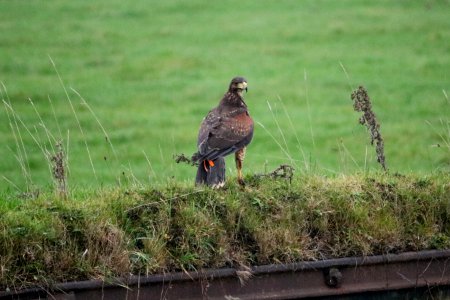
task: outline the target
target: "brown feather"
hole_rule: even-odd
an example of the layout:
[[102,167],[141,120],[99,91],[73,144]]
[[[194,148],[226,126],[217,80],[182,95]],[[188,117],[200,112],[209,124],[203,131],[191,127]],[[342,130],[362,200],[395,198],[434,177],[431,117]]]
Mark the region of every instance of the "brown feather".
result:
[[253,136],[254,125],[253,121],[248,112],[247,106],[236,88],[234,84],[245,81],[243,78],[235,78],[230,84],[229,90],[222,98],[218,106],[212,109],[203,120],[200,127],[197,144],[198,148],[198,152],[194,154],[193,159],[199,161],[206,159],[214,160],[218,157],[222,157],[235,152],[243,148],[249,144]]

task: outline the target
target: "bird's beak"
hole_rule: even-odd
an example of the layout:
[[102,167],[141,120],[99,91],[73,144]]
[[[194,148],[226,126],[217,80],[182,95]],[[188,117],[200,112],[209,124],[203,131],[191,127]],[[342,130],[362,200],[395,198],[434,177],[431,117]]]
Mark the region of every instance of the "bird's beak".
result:
[[246,94],[248,91],[248,87],[245,87]]
[[244,82],[238,84],[238,88],[239,88],[246,91],[247,92],[248,90],[248,86],[247,82],[244,81]]
[[238,90],[242,91],[241,92],[245,90],[246,92],[248,91],[247,82],[243,81],[245,82],[241,82],[237,84],[236,84],[235,88]]

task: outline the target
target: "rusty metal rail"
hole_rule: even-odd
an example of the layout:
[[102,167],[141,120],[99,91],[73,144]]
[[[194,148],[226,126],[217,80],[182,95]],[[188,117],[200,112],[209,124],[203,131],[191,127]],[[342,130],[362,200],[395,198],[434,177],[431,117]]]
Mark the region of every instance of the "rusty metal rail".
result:
[[113,299],[249,299],[297,299],[315,297],[350,295],[357,293],[419,288],[431,288],[441,286],[450,286],[450,250],[433,250],[427,251],[364,257],[356,257],[277,265],[256,266],[251,269],[252,276],[242,284],[235,269],[217,269],[188,273],[172,273],[145,277],[133,276],[124,280],[114,280],[110,282],[96,281],[87,281],[59,284],[54,286],[50,292],[40,289],[31,289],[13,292],[0,292],[0,299]]

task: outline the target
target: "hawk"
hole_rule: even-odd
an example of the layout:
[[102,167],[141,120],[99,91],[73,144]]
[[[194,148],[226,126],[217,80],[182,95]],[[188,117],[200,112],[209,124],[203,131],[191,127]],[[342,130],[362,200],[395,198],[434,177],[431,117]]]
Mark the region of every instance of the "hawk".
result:
[[224,157],[235,152],[235,159],[239,184],[244,185],[242,173],[242,167],[245,155],[246,147],[252,140],[254,128],[254,124],[252,119],[249,114],[243,95],[244,89],[247,93],[247,82],[245,78],[241,77],[236,77],[232,79],[227,92],[225,93],[218,106],[209,111],[209,112],[203,120],[200,127],[197,144],[198,152],[194,153],[191,160],[199,164],[195,181],[196,185],[205,184],[216,188],[224,186],[225,180],[225,162]]

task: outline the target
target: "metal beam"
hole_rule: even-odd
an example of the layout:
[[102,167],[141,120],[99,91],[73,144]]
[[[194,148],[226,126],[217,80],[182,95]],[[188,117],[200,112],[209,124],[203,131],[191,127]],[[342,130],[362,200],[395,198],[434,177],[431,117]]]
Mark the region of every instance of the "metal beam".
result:
[[339,296],[365,292],[388,291],[394,290],[441,286],[450,286],[450,250],[433,250],[427,251],[364,257],[355,257],[276,265],[256,266],[251,269],[252,276],[242,283],[239,279],[237,270],[229,268],[223,269],[204,270],[188,273],[171,273],[146,277],[134,276],[122,280],[117,279],[107,282],[97,280],[67,283],[55,285],[50,292],[39,289],[31,289],[13,292],[0,292],[0,299],[34,299],[42,296],[57,299],[184,299],[298,299],[310,297]]

